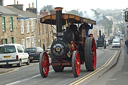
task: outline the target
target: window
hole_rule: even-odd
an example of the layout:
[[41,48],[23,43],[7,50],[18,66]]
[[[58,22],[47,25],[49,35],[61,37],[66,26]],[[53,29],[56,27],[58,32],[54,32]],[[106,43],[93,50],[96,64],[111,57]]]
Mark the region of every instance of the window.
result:
[[16,51],[15,47],[13,46],[1,46],[0,49],[0,54],[13,53],[17,52]]
[[27,33],[29,33],[29,20],[27,20],[26,23]]
[[32,38],[28,37],[26,39],[26,48],[32,47],[31,46],[31,39]]
[[11,43],[14,44],[14,37],[11,37]]
[[5,17],[2,17],[2,30],[6,32],[6,28]]
[[25,21],[21,20],[21,34],[24,34],[24,22]]
[[3,44],[8,44],[8,42],[7,38],[5,39],[3,39]]
[[35,47],[35,43],[34,36],[32,36],[32,47]]
[[34,31],[33,26],[33,19],[31,19],[31,31],[33,32]]
[[21,43],[23,47],[24,49],[25,47],[25,40],[23,39],[22,38]]
[[17,49],[19,53],[23,53],[23,48],[21,46],[17,46]]
[[10,30],[13,31],[13,17],[10,17]]

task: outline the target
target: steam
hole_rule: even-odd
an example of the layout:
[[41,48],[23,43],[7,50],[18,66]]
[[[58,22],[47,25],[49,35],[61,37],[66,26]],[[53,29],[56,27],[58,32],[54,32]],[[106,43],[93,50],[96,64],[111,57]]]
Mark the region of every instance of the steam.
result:
[[92,19],[96,21],[97,22],[101,21],[103,18],[103,14],[96,13],[95,10],[91,9],[90,10],[82,11],[83,10],[79,11],[82,13],[82,17],[84,17]]

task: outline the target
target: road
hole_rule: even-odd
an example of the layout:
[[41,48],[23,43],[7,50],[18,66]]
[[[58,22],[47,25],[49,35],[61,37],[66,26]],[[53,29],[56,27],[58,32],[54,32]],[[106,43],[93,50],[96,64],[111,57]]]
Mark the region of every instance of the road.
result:
[[[109,49],[112,47],[107,47],[107,49],[105,49],[101,48],[97,49],[97,70],[92,72],[88,72],[86,69],[84,63],[81,67],[81,72],[79,77],[75,78],[74,77],[72,72],[72,68],[70,67],[68,67],[64,69],[64,72],[61,72],[57,73],[53,71],[52,67],[50,67],[50,72],[47,78],[42,78],[39,72],[39,66],[38,62],[31,63],[31,64],[27,66],[28,65],[23,65],[23,66],[19,68],[19,67],[14,66],[10,67],[14,69],[13,71],[2,74],[0,74],[0,85],[70,85],[68,84],[72,85],[77,84],[75,85],[79,84],[83,85],[82,83],[86,81],[87,80],[92,81],[94,77],[95,78],[98,73],[100,73],[100,75],[105,72],[104,69],[108,69],[109,65],[111,66],[111,64],[110,63],[114,61],[114,58],[118,56],[119,50],[120,49],[115,50],[117,49]],[[85,85],[85,83],[83,84]]]

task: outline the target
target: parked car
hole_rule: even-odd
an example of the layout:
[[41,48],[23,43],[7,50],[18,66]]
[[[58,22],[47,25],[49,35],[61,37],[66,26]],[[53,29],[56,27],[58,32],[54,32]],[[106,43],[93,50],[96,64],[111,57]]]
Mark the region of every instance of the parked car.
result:
[[121,47],[121,43],[119,39],[113,39],[112,46],[112,48],[117,47],[121,48],[119,47]]
[[6,44],[4,45],[0,45],[0,63],[1,67],[3,65],[10,65],[17,64],[17,66],[21,67],[22,63],[26,63],[28,66],[30,62],[29,61],[29,57],[28,53],[25,53],[23,48],[22,45],[18,44]]
[[39,60],[40,54],[41,52],[42,54],[43,50],[41,47],[33,47],[31,48],[26,48],[25,51],[26,52],[29,54],[30,63],[31,62],[34,60]]

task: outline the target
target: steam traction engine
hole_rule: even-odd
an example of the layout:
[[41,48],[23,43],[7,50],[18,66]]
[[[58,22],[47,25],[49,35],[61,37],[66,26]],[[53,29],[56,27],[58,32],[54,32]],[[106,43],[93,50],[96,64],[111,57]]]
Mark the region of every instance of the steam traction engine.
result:
[[106,49],[106,45],[105,36],[103,34],[101,37],[101,30],[99,30],[99,36],[97,42],[97,48],[100,47],[104,47],[104,49]]
[[[71,14],[62,14],[62,9],[61,7],[57,7],[56,10],[56,14],[54,14],[43,17],[40,19],[41,23],[49,24],[54,25],[56,25],[57,30],[56,39],[53,40],[51,47],[51,53],[50,58],[51,56],[51,62],[49,62],[49,57],[47,53],[46,52],[42,52],[40,56],[39,67],[41,75],[44,78],[48,76],[49,70],[49,66],[52,65],[54,71],[57,72],[61,72],[63,71],[65,67],[72,67],[72,72],[73,70],[74,77],[78,77],[80,73],[81,64],[82,64],[85,62],[86,69],[89,71],[92,71],[96,69],[96,50],[95,39],[93,38],[93,34],[91,34],[88,36],[86,36],[86,28],[84,24],[86,23],[86,24],[90,23],[91,24],[95,24],[97,23],[93,20],[89,20],[91,19],[84,18]],[[64,31],[61,27],[67,24],[69,25],[69,22],[71,25],[67,27],[66,28]],[[80,28],[73,24],[81,24]]]

